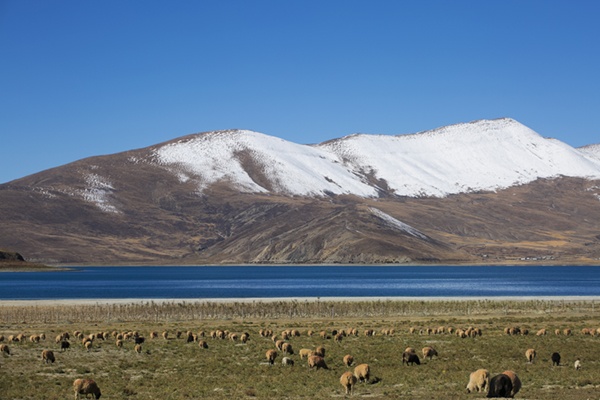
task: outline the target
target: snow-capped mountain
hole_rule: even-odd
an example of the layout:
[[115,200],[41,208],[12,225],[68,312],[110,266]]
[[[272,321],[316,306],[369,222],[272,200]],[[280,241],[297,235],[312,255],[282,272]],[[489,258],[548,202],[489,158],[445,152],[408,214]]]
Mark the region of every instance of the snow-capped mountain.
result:
[[545,138],[512,119],[498,119],[459,124],[414,134],[397,136],[356,134],[314,145],[298,144],[256,132],[237,130],[198,133],[146,148],[111,155],[88,158],[0,185],[0,249],[18,252],[30,261],[50,263],[125,264],[322,263],[511,263],[523,259],[541,259],[556,263],[600,263],[600,239],[597,223],[600,212],[600,145],[593,145],[575,149],[557,140]]
[[513,119],[498,119],[459,124],[419,133],[399,136],[357,134],[313,146],[296,144],[281,139],[250,131],[229,131],[208,133],[190,137],[156,148],[155,155],[158,163],[167,167],[183,180],[197,179],[199,191],[219,181],[228,181],[242,192],[264,192],[303,196],[351,194],[363,197],[376,197],[383,188],[394,195],[411,197],[428,196],[442,197],[451,194],[479,191],[492,191],[531,182],[537,179],[561,176],[592,178],[600,178],[600,160],[590,151],[575,149],[555,139],[546,139]]

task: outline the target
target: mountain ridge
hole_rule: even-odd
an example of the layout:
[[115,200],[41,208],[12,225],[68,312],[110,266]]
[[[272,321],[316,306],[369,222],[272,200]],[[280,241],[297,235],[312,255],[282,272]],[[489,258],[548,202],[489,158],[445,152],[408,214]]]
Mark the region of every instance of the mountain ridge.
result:
[[600,212],[600,162],[596,145],[577,150],[554,139],[547,139],[511,119],[474,121],[407,136],[357,134],[312,145],[300,145],[252,131],[232,130],[192,134],[144,148],[110,155],[87,158],[0,185],[0,247],[15,250],[38,262],[61,264],[218,264],[241,263],[295,264],[344,263],[512,263],[542,256],[548,262],[597,263],[600,258],[600,238],[595,222]]

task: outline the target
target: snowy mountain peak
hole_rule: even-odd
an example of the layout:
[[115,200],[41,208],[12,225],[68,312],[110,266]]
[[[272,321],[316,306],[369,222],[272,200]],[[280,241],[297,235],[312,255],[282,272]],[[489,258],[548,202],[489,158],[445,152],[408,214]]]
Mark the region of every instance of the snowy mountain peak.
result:
[[183,181],[195,180],[200,191],[217,182],[226,181],[242,192],[274,193],[305,196],[321,196],[343,194],[351,194],[363,197],[375,197],[383,192],[399,196],[446,196],[450,194],[483,190],[490,191],[530,182],[539,178],[549,178],[561,175],[600,179],[600,158],[592,156],[593,150],[577,150],[557,140],[544,138],[529,128],[510,118],[492,120],[481,120],[453,125],[408,135],[382,135],[356,134],[314,145],[301,145],[256,132],[244,130],[221,131],[195,135],[157,147],[153,152],[157,163],[172,171]]

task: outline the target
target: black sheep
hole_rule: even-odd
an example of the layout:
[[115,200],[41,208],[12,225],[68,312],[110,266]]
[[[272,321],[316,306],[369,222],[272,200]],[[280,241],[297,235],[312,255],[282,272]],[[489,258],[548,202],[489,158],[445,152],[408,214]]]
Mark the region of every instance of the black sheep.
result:
[[561,357],[559,353],[558,352],[554,352],[551,356],[552,361],[553,365],[554,366],[558,366],[560,365],[560,361]]
[[491,378],[487,398],[505,398],[510,396],[513,388],[511,379],[507,375],[503,374],[499,374]]
[[417,354],[409,352],[404,352],[402,356],[402,364],[406,363],[406,365],[413,365],[415,364],[420,365],[420,360]]

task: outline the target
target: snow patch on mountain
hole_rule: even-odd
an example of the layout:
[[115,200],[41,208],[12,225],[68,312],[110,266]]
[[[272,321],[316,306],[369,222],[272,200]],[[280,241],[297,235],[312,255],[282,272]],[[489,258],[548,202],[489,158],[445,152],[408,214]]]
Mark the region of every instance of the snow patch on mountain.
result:
[[340,156],[350,168],[356,171],[370,171],[379,179],[385,180],[390,188],[398,195],[414,197],[431,195],[441,197],[451,194],[484,190],[495,190],[530,182],[538,178],[548,178],[560,176],[600,177],[600,167],[584,157],[574,149],[559,141],[545,139],[530,129],[511,119],[477,121],[454,125],[415,134],[394,136],[358,134],[326,143],[319,146]]
[[381,219],[389,226],[393,228],[409,234],[420,239],[429,240],[429,238],[425,235],[415,228],[405,223],[374,207],[370,207],[369,211]]
[[114,190],[112,183],[107,179],[96,174],[85,174],[85,180],[87,187],[79,193],[83,198],[83,199],[94,204],[104,212],[113,213],[121,213],[115,206],[110,203],[110,197]]
[[589,145],[582,147],[578,148],[579,151],[586,156],[590,158],[594,161],[598,161],[600,164],[600,144],[591,144],[593,145]]
[[218,181],[228,181],[244,192],[268,192],[267,188],[255,181],[244,167],[240,158],[241,153],[250,154],[262,177],[267,177],[275,192],[293,195],[312,196],[322,196],[328,194],[355,194],[365,197],[375,196],[375,189],[362,182],[342,165],[335,155],[314,147],[294,143],[252,131],[238,130],[202,134],[191,138],[166,145],[156,150],[155,154],[160,164],[167,165],[172,168],[177,165],[181,173],[193,174],[199,181],[201,190]]
[[226,181],[242,192],[257,193],[271,192],[290,195],[317,196],[352,194],[363,197],[377,197],[381,186],[396,195],[413,197],[428,196],[443,197],[452,194],[477,191],[493,191],[530,182],[540,178],[550,178],[562,176],[600,179],[600,153],[595,149],[575,149],[558,140],[544,138],[532,130],[512,119],[477,121],[449,126],[414,134],[397,136],[357,134],[315,145],[301,145],[252,131],[240,130],[212,132],[192,136],[155,148],[153,155],[157,163],[172,171],[184,183],[188,178],[198,182],[200,192],[215,182]]

